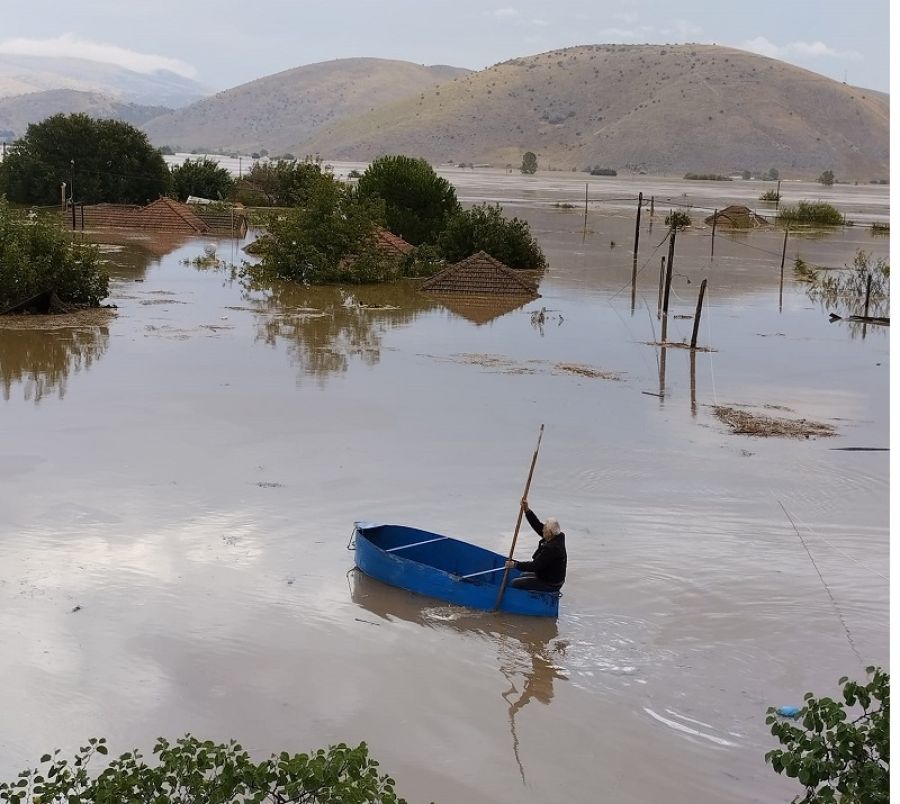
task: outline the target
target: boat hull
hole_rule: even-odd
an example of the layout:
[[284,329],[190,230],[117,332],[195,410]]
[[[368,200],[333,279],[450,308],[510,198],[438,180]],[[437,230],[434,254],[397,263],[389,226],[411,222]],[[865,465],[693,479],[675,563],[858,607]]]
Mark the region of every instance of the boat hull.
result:
[[[480,610],[494,610],[504,572],[505,556],[446,536],[405,526],[356,522],[355,527],[355,558],[357,567],[367,575],[390,585],[447,602]],[[498,609],[509,613],[533,616],[557,617],[560,594],[516,589],[507,585]],[[509,570],[509,582],[520,574],[518,570]],[[496,569],[467,579],[462,576]]]

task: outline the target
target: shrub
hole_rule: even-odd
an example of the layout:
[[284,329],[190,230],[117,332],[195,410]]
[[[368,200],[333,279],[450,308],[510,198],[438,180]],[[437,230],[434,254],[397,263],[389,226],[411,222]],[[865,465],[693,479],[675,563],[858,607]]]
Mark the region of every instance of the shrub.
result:
[[842,225],[846,221],[837,209],[831,205],[823,202],[812,202],[800,201],[796,207],[789,206],[780,208],[778,215],[779,220],[792,224],[807,225],[815,224],[828,225]]
[[835,182],[835,177],[833,171],[827,170],[822,172],[816,181],[824,186],[832,186]]
[[502,213],[502,207],[484,203],[454,215],[438,238],[437,249],[441,256],[449,262],[456,262],[482,250],[514,269],[542,269],[546,267],[546,259],[540,247],[532,235],[528,223],[518,218],[506,219]]
[[779,202],[779,193],[775,190],[767,190],[759,196],[759,200],[765,202]]
[[0,310],[4,310],[20,302],[52,289],[63,302],[85,306],[97,306],[108,294],[108,275],[101,269],[99,251],[95,246],[73,244],[60,230],[51,224],[31,219],[24,213],[11,209],[4,198],[0,196]]
[[384,200],[386,225],[389,230],[414,245],[433,242],[448,220],[459,208],[455,190],[447,180],[437,175],[429,163],[424,160],[401,155],[382,156],[372,162],[358,181],[358,191],[362,198],[380,198]]
[[590,169],[590,175],[599,176],[617,176],[617,171],[613,169],[609,168],[593,167],[595,168]]
[[719,174],[699,173],[687,173],[683,176],[685,180],[696,180],[719,181],[732,181],[731,177]]
[[879,668],[867,667],[867,674],[872,676],[866,685],[840,678],[843,702],[825,697],[816,699],[811,692],[805,695],[805,704],[799,714],[800,726],[778,718],[775,709],[769,708],[766,722],[783,747],[767,752],[765,759],[776,772],[798,780],[805,790],[804,796],[793,800],[806,803],[844,801],[871,804],[887,804],[890,800],[889,767],[890,723],[889,712],[889,676]]
[[690,216],[686,211],[680,210],[676,210],[667,215],[665,219],[666,226],[680,230],[692,225],[692,220]]
[[108,756],[107,740],[92,738],[78,751],[72,762],[59,758],[60,751],[42,756],[40,765],[45,767],[23,771],[15,781],[0,783],[0,800],[18,804],[40,800],[44,804],[110,804],[114,802],[268,802],[275,804],[310,802],[354,802],[358,804],[406,804],[394,791],[395,781],[387,775],[379,775],[377,762],[369,757],[366,743],[352,748],[343,743],[310,753],[292,754],[284,751],[256,764],[236,741],[223,744],[199,740],[189,734],[173,743],[159,737],[152,752],[157,762],[149,766],[137,749],[121,754],[95,775],[87,770],[94,756]]

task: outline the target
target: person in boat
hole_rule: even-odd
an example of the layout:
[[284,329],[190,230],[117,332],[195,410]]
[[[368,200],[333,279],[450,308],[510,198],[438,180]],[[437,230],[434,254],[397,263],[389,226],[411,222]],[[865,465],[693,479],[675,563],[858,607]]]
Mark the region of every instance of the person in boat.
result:
[[550,517],[542,523],[529,507],[527,498],[522,498],[521,503],[526,519],[541,539],[531,561],[507,561],[506,568],[520,570],[522,574],[510,582],[510,586],[514,588],[541,591],[558,591],[565,581],[567,558],[565,543],[565,534],[561,531],[559,523],[555,518]]

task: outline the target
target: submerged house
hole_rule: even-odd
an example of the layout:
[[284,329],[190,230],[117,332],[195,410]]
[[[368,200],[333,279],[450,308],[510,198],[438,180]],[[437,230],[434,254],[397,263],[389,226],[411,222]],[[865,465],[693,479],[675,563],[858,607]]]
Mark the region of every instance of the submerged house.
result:
[[515,271],[482,250],[473,255],[440,271],[422,284],[421,291],[437,297],[442,304],[453,312],[479,325],[486,323],[518,308],[540,296],[529,272]]
[[[145,206],[114,204],[87,205],[75,207],[74,227],[135,229],[171,234],[226,236],[243,237],[247,232],[247,219],[242,207],[234,207],[228,210],[212,210],[188,205],[167,197],[163,197]],[[68,221],[69,211],[64,219]]]

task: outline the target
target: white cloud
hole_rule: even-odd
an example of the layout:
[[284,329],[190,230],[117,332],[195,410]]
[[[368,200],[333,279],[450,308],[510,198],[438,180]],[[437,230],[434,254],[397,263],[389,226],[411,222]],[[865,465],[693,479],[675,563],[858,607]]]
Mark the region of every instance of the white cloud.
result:
[[612,18],[618,21],[628,24],[633,24],[637,22],[639,18],[638,14],[634,12],[625,12],[621,11],[613,14]]
[[531,19],[531,24],[538,27],[545,27],[549,25],[549,23],[542,19]]
[[685,39],[698,36],[704,30],[699,26],[683,19],[679,19],[671,26],[660,29],[661,34],[668,36],[671,35],[678,39]]
[[506,7],[498,9],[492,11],[484,12],[486,16],[492,16],[498,20],[515,18],[519,17],[519,12],[517,9],[510,7]]
[[597,40],[601,42],[606,41],[610,42],[623,40],[630,41],[650,41],[648,35],[653,31],[649,26],[641,26],[631,29],[612,27],[602,29],[596,32]]
[[820,41],[811,42],[795,41],[779,46],[761,35],[753,39],[743,42],[740,47],[749,51],[774,58],[821,57],[828,57],[846,60],[862,60],[862,55],[855,51],[838,51]]
[[41,39],[14,38],[0,41],[0,54],[34,56],[57,58],[63,57],[78,58],[117,65],[136,72],[148,74],[161,70],[166,70],[193,79],[196,75],[195,68],[182,60],[158,55],[141,53],[111,44],[87,40],[67,32],[55,38]]

